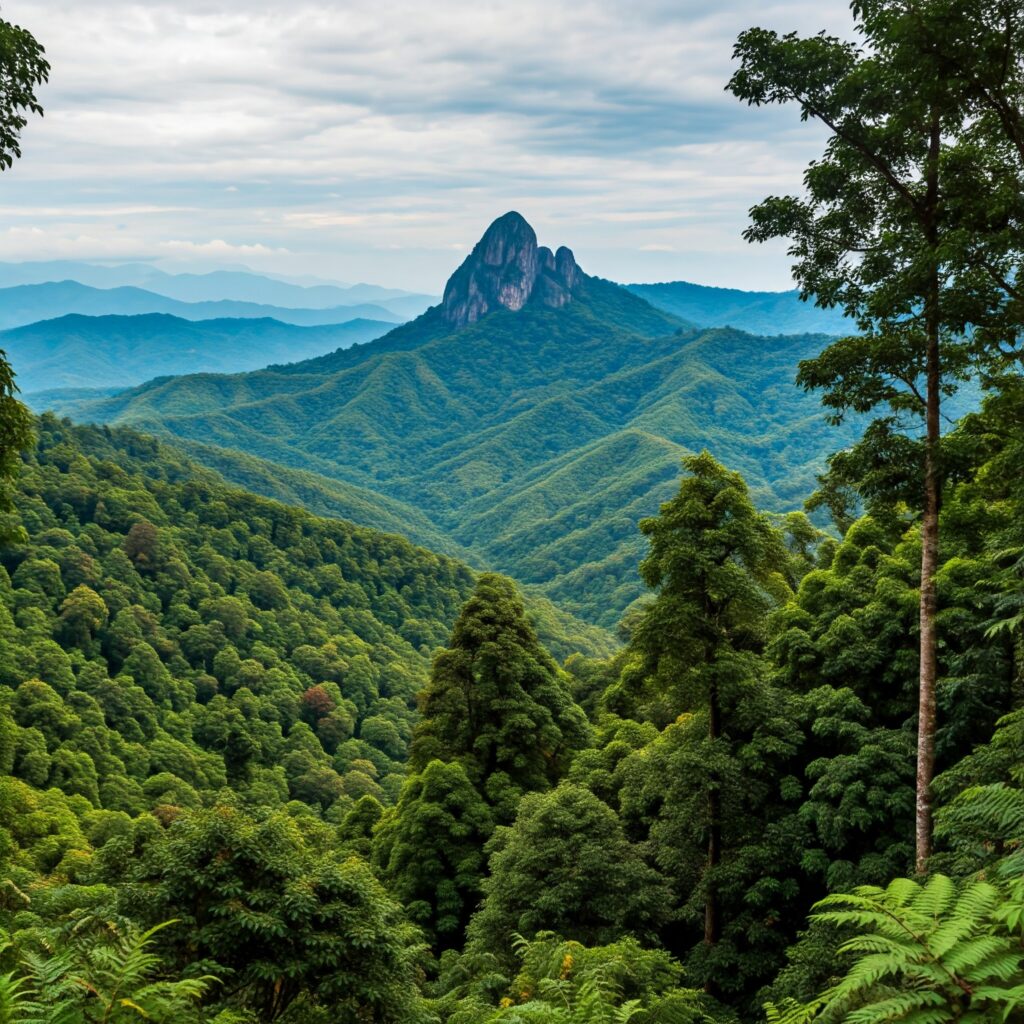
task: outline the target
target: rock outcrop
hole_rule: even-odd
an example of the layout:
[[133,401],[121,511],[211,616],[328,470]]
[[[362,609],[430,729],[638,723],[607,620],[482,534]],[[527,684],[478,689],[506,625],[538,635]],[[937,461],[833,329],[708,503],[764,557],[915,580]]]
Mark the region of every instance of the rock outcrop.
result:
[[519,213],[509,212],[492,223],[471,253],[447,282],[442,303],[445,320],[454,327],[466,326],[499,307],[517,311],[532,302],[559,309],[569,303],[583,276],[570,249],[561,246],[554,254],[548,247],[538,247],[535,231]]

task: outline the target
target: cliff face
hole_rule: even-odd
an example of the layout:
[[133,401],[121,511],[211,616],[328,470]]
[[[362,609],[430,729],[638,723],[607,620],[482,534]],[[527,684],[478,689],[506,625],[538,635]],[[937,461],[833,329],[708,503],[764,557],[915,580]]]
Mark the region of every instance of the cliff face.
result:
[[516,311],[533,301],[555,309],[569,303],[582,275],[570,250],[562,246],[554,253],[546,247],[538,247],[535,231],[519,213],[510,212],[493,222],[471,253],[447,282],[443,299],[443,314],[449,324],[456,328],[474,322],[498,307]]

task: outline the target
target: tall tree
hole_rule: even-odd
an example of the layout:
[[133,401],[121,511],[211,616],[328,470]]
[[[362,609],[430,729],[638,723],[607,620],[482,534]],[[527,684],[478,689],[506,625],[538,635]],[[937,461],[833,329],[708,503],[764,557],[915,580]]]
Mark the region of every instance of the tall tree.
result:
[[437,655],[428,684],[420,698],[422,721],[417,727],[409,753],[413,770],[422,771],[433,759],[461,761],[471,782],[492,805],[498,823],[511,821],[519,798],[527,792],[549,789],[564,773],[570,755],[589,741],[585,713],[572,701],[568,678],[539,643],[513,582],[491,572],[482,576],[454,626],[448,647]]
[[843,485],[853,485],[867,502],[904,502],[920,512],[921,544],[919,614],[918,740],[915,841],[917,870],[925,870],[931,847],[936,720],[939,513],[945,472],[942,445],[942,404],[986,353],[984,337],[972,331],[1006,301],[999,282],[981,269],[986,262],[1003,267],[1014,239],[998,227],[1017,200],[1006,184],[1006,161],[985,151],[969,133],[972,98],[966,82],[948,74],[922,30],[922,16],[936,27],[930,6],[882,0],[852,4],[859,44],[821,34],[807,39],[754,28],[740,35],[734,52],[741,64],[728,89],[752,105],[795,102],[803,120],[816,120],[830,133],[824,154],[804,171],[804,196],[771,197],[752,209],[748,241],[789,238],[794,274],[804,297],[846,310],[861,334],[838,341],[801,366],[798,381],[804,388],[823,390],[823,401],[836,423],[850,414],[878,412],[856,447],[832,457],[827,485],[834,498]]
[[469,926],[470,949],[491,952],[509,961],[516,934],[531,940],[538,932],[554,932],[564,938],[587,944],[614,942],[627,931],[642,938],[652,938],[668,907],[668,893],[658,873],[644,863],[638,848],[629,841],[614,811],[586,789],[564,781],[549,793],[532,793],[522,800],[514,825],[499,828],[489,845],[490,875],[483,883],[485,901]]
[[[26,113],[43,114],[35,93],[36,88],[48,79],[49,67],[42,47],[29,32],[0,18],[0,170],[11,167],[15,158],[21,157],[20,133],[27,123]],[[12,505],[8,486],[17,469],[19,453],[31,442],[31,417],[27,409],[16,397],[18,390],[14,382],[14,374],[4,352],[0,349],[0,512],[11,511]],[[12,539],[0,526],[0,542]]]
[[[705,453],[683,460],[690,475],[683,479],[677,496],[662,506],[659,516],[642,521],[641,528],[650,540],[650,551],[641,566],[643,580],[658,593],[632,635],[633,658],[624,675],[620,695],[631,693],[647,704],[647,713],[664,725],[685,713],[702,718],[707,738],[706,758],[729,762],[728,716],[741,702],[745,692],[757,685],[769,611],[789,592],[783,574],[789,559],[781,534],[753,507],[744,481]],[[704,780],[706,863],[704,874],[704,942],[713,947],[722,935],[715,879],[722,857],[722,792],[725,770],[717,771],[711,766]]]

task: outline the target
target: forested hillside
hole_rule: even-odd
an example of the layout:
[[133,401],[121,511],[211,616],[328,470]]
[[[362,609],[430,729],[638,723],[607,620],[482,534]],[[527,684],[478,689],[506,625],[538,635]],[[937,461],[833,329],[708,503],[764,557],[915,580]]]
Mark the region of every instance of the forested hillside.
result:
[[[826,341],[816,334],[766,339],[731,330],[695,331],[609,282],[582,276],[570,303],[554,308],[534,303],[514,311],[499,306],[474,323],[452,327],[440,306],[377,341],[304,362],[233,376],[198,375],[154,382],[98,402],[68,402],[63,409],[81,419],[119,423],[255,457],[359,488],[415,510],[406,531],[423,539],[415,518],[426,515],[457,549],[542,591],[562,606],[588,620],[610,628],[642,591],[634,568],[644,549],[636,524],[671,494],[682,455],[706,448],[748,477],[759,506],[781,510],[797,506],[810,491],[836,433],[824,421],[817,400],[791,386],[797,363],[819,351]],[[198,459],[214,458],[228,476],[278,497],[285,493],[241,474],[238,458],[204,446],[191,449]],[[378,526],[371,506],[318,502],[316,508]]]
[[[913,921],[928,899],[940,923],[966,913],[954,882],[860,894],[856,918],[825,919],[799,938],[814,900],[903,874],[911,855],[919,527],[903,513],[879,510],[851,525],[839,543],[792,516],[782,532],[753,507],[743,480],[704,455],[690,459],[675,497],[643,527],[652,549],[640,569],[654,600],[631,624],[628,647],[609,661],[572,657],[564,674],[539,642],[512,583],[490,574],[473,583],[463,567],[399,541],[231,490],[142,435],[70,427],[44,417],[6,529],[22,523],[30,536],[5,548],[0,624],[3,640],[3,847],[11,884],[0,912],[24,949],[51,933],[61,955],[31,983],[59,1003],[59,979],[107,970],[158,1012],[148,975],[176,982],[160,992],[181,1019],[199,1019],[198,993],[213,1012],[248,1011],[254,1020],[316,1021],[346,1005],[347,1020],[519,1021],[518,1010],[554,1014],[565,999],[581,1021],[602,1021],[628,996],[652,1020],[726,1020],[755,1014],[758,1000],[808,999],[850,960],[836,951],[841,936],[886,912]],[[964,894],[978,906],[970,934],[993,948],[1007,949],[1014,930],[993,915],[998,901],[1015,899],[991,864],[1014,848],[1020,777],[1015,714],[1024,680],[1020,624],[1020,525],[1024,520],[1024,395],[1011,381],[981,416],[967,419],[955,436],[967,457],[943,510],[938,850],[934,863],[955,875],[987,863],[991,881]],[[123,963],[145,941],[159,959],[138,977]],[[440,961],[418,976],[425,954],[407,920],[421,927]],[[64,918],[80,923],[78,939],[59,938]],[[144,941],[141,928],[180,919]],[[426,654],[445,643],[427,679]]]
[[[4,599],[0,677],[16,698],[7,708],[14,724],[5,734],[6,770],[35,786],[85,796],[97,807],[137,814],[162,802],[197,804],[201,790],[272,786],[280,800],[303,799],[339,815],[366,791],[386,801],[394,797],[402,776],[415,696],[425,680],[430,651],[442,642],[473,581],[467,568],[394,537],[313,516],[230,488],[170,450],[131,432],[76,428],[43,418],[36,451],[21,474],[15,512],[0,525],[6,537],[23,527],[28,539],[8,546],[1,557]],[[541,605],[542,631],[562,654],[572,653],[550,610]],[[603,640],[582,630],[583,649],[601,650]],[[301,748],[304,752],[287,775],[282,759]]]
[[[728,91],[751,107],[788,102],[828,138],[789,196],[771,195],[750,209],[749,241],[785,240],[799,291],[820,296],[858,325],[856,335],[767,337],[697,328],[580,269],[568,248],[548,249],[516,212],[494,221],[426,315],[372,342],[248,374],[166,378],[92,404],[94,414],[134,425],[84,425],[30,412],[0,351],[0,1024],[1019,1024],[1024,1020],[1024,349],[1024,11],[1012,3],[879,0],[853,4],[855,42],[754,28],[738,36]],[[35,37],[0,18],[0,169],[11,165],[50,68]],[[445,551],[268,498],[266,493],[404,529]]]

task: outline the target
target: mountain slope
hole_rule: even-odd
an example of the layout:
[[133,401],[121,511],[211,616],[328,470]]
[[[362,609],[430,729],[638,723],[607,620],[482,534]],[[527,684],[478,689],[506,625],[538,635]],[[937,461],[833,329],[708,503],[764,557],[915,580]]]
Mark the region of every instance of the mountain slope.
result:
[[170,314],[186,320],[201,320],[231,318],[271,318],[283,323],[306,326],[336,324],[361,319],[398,323],[403,319],[382,306],[366,303],[317,309],[283,308],[265,304],[229,300],[184,302],[135,287],[96,289],[70,280],[0,289],[0,329],[7,329],[72,314],[97,316],[154,313]]
[[191,321],[157,313],[128,316],[91,317],[74,314],[0,332],[0,349],[5,350],[18,367],[19,385],[25,393],[52,389],[129,387],[158,376],[198,372],[229,372],[255,369],[271,362],[300,360],[379,337],[393,327],[389,323],[359,319],[342,324],[314,327],[300,327],[268,319],[230,319]]
[[809,302],[802,302],[797,291],[777,292],[760,292],[698,285],[687,282],[668,282],[653,284],[630,284],[628,289],[658,308],[702,326],[730,326],[752,333],[764,335],[814,333],[839,335],[850,333],[856,329],[839,311],[818,308]]
[[372,492],[421,513],[469,556],[540,588],[589,621],[609,626],[642,591],[636,567],[643,550],[636,522],[655,512],[677,484],[682,454],[705,448],[747,476],[759,504],[775,510],[797,506],[813,487],[823,456],[847,436],[826,425],[816,399],[792,386],[796,365],[826,343],[821,334],[763,338],[728,329],[698,331],[617,285],[581,273],[568,250],[545,250],[518,214],[497,221],[451,280],[440,305],[375,341],[293,365],[228,376],[202,375],[159,381],[78,408],[82,417],[131,425],[169,437],[234,450]]
[[[336,822],[365,794],[390,803],[404,782],[406,747],[416,715],[416,694],[426,683],[433,650],[446,641],[457,614],[474,587],[473,573],[463,564],[390,535],[315,515],[233,488],[177,451],[131,431],[78,427],[45,415],[35,422],[38,443],[23,456],[13,512],[2,525],[24,527],[23,539],[0,549],[0,717],[6,762],[0,774],[73,799],[82,815],[92,807],[136,815],[163,805],[198,806],[198,791],[232,785],[246,800],[278,807],[293,799]],[[600,657],[615,649],[610,639],[527,595],[526,604],[540,634],[563,658],[580,648]],[[26,821],[19,832],[48,838],[50,867],[63,856],[55,831]],[[4,791],[5,826],[11,825],[11,792]],[[5,868],[16,847],[5,828]]]

